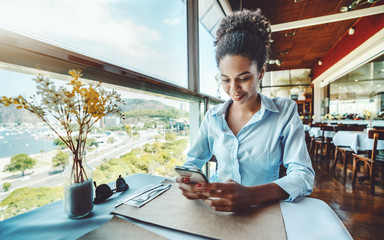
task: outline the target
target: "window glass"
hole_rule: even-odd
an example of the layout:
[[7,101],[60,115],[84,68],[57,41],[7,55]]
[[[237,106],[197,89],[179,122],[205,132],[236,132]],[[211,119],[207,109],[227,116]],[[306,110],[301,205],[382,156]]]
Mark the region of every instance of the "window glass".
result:
[[294,70],[289,70],[268,72],[265,74],[261,84],[261,92],[265,95],[271,97],[281,97],[290,98],[294,100],[312,100],[312,89],[310,85],[311,81],[310,73],[310,69],[296,69]]
[[310,74],[311,73],[309,69],[297,69],[295,70],[290,70],[290,74],[291,82],[290,84],[294,85],[303,84],[309,84],[311,83],[311,79]]
[[[155,175],[173,177],[175,176],[174,166],[185,163],[185,153],[189,148],[189,111],[187,102],[134,92],[111,85],[101,84],[108,90],[116,88],[127,104],[122,108],[126,119],[121,119],[115,116],[108,116],[99,121],[89,134],[87,140],[93,143],[87,147],[87,161],[94,171],[94,179],[98,184],[114,182],[119,175],[126,176],[136,173],[147,173]],[[61,152],[68,152],[67,148],[61,145],[57,135],[31,113],[22,110],[0,106],[0,176],[2,180],[0,187],[0,216],[4,219],[31,210],[62,198],[63,194],[62,185],[62,175],[63,165],[55,166],[55,157]],[[32,79],[36,76],[5,70],[3,67],[0,71],[0,85],[5,87],[0,88],[0,96],[16,96],[20,94],[27,98],[36,93],[36,84]],[[12,158],[23,153],[36,160],[35,164],[24,170],[24,177],[20,170],[11,171],[5,170]],[[56,86],[65,85],[67,81],[57,80],[51,78]],[[65,136],[65,132],[58,126],[59,132]],[[44,192],[43,196],[36,194],[39,192]]]
[[363,65],[355,70],[341,77],[330,84],[330,113],[345,114],[361,114],[366,110],[378,115],[384,110],[384,75],[382,69],[384,65],[381,56],[378,59]]
[[384,61],[380,61],[378,62],[374,62],[374,78],[379,78],[384,79]]
[[200,58],[199,63],[200,69],[199,67],[200,73],[200,92],[211,96],[218,97],[222,96],[222,93],[220,89],[221,85],[221,79],[219,76],[219,71],[215,60],[215,56],[214,39],[204,27],[199,23],[199,54]]
[[282,71],[275,71],[271,72],[271,82],[270,80],[271,86],[282,85],[290,85],[290,77],[289,70],[284,70]]
[[13,30],[74,51],[163,80],[187,88],[187,51],[186,28],[186,7],[183,1],[177,0],[145,0],[135,1],[113,0],[37,0],[33,1],[25,0],[1,0],[0,5],[0,27]]
[[215,50],[214,43],[217,29],[219,25],[221,20],[224,15],[217,2],[213,0],[199,0],[199,60],[200,82],[200,92],[208,95],[216,97],[221,98],[226,95],[223,91],[221,87],[221,80],[218,75],[219,71],[216,63],[215,56]]
[[372,73],[371,67],[372,63],[368,63],[347,74],[348,79],[352,81],[358,80],[362,80],[371,79],[372,77],[371,73]]

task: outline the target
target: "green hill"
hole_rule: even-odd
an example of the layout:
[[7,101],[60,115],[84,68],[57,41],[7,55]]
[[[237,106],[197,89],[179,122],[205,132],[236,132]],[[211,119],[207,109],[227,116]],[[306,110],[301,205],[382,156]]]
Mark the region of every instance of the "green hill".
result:
[[169,110],[174,109],[176,108],[167,105],[155,100],[134,99],[133,99],[124,99],[124,101],[126,104],[126,105],[122,107],[122,111],[125,112],[127,112],[137,110]]
[[[133,99],[124,99],[125,105],[122,106],[122,112],[125,113],[126,117],[154,117],[177,118],[182,116],[184,114],[176,108],[167,105],[161,102],[155,100]],[[41,121],[33,114],[27,111],[22,109],[20,110],[13,107],[0,107],[0,123],[24,123],[22,122],[37,123]]]

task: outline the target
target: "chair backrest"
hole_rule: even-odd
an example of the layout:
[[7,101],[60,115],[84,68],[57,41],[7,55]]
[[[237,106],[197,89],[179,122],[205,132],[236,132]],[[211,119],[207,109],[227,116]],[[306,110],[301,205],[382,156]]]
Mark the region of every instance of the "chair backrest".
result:
[[337,126],[337,131],[364,131],[366,127],[365,125],[341,125]]
[[335,126],[331,126],[325,125],[327,126],[322,126],[319,128],[323,131],[334,131],[335,130]]
[[328,124],[324,123],[309,123],[309,126],[312,127],[318,127],[325,126]]
[[368,132],[368,136],[369,138],[374,140],[373,145],[371,157],[372,163],[376,160],[377,150],[377,141],[380,140],[384,140],[384,130],[371,130]]
[[[370,130],[368,133],[368,137],[372,139],[383,140],[384,140],[384,130]],[[375,135],[376,133],[376,137]]]
[[322,125],[324,126],[320,126],[320,130],[322,131],[322,136],[321,136],[323,144],[325,141],[324,135],[325,131],[335,131],[336,126]]
[[384,126],[374,126],[374,128],[373,126],[374,130],[384,130]]

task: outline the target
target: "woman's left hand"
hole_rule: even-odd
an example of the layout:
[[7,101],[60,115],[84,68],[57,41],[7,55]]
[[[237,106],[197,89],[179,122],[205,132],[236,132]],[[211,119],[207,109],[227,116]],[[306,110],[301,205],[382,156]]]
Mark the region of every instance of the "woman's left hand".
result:
[[224,183],[203,183],[195,188],[199,191],[201,195],[208,197],[208,198],[203,200],[214,209],[218,211],[235,212],[241,210],[255,204],[255,202],[252,198],[252,193],[251,189],[240,184],[230,179]]

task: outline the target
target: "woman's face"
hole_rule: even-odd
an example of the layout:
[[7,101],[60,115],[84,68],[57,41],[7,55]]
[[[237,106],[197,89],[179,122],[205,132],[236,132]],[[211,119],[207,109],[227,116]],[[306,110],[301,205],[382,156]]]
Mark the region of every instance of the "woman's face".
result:
[[255,101],[257,98],[257,91],[259,83],[263,76],[265,71],[264,66],[259,72],[256,65],[250,59],[246,57],[238,55],[234,56],[226,55],[219,63],[219,67],[222,81],[221,82],[224,90],[232,99],[236,103],[242,104],[251,101]]

